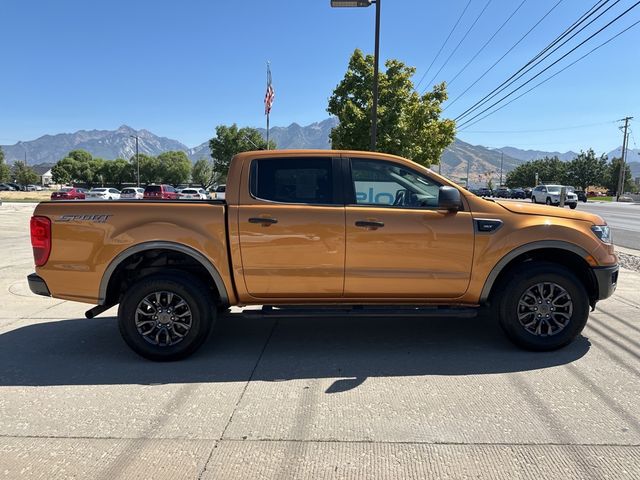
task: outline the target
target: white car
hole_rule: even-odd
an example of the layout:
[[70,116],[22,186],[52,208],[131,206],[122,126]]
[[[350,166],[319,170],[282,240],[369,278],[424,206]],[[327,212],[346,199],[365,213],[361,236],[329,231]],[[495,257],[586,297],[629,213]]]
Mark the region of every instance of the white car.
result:
[[214,199],[223,200],[225,199],[226,185],[218,185],[214,190],[213,197]]
[[[559,205],[562,185],[539,185],[532,190],[531,199],[532,203],[543,203],[547,205]],[[566,187],[565,204],[569,206],[572,210],[577,207],[578,198],[571,187]]]
[[184,188],[178,195],[178,199],[197,200],[205,200],[210,198],[204,189],[190,188]]
[[120,199],[121,196],[120,191],[114,188],[94,188],[86,193],[86,200],[113,200]]
[[138,187],[126,187],[121,191],[120,198],[123,199],[143,199],[144,193],[144,188]]

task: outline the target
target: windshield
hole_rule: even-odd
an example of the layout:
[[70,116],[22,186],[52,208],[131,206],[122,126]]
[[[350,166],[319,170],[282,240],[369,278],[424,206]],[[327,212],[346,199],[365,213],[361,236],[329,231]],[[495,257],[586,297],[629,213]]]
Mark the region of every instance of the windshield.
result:
[[560,193],[561,187],[559,186],[548,186],[547,189],[549,193]]

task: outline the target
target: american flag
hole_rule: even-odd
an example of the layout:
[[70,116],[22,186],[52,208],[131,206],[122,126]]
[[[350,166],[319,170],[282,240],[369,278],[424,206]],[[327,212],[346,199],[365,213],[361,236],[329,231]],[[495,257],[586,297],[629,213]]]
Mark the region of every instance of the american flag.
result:
[[267,87],[264,100],[265,108],[265,115],[269,115],[275,96],[275,92],[272,85],[272,80],[270,68],[270,64],[267,67]]

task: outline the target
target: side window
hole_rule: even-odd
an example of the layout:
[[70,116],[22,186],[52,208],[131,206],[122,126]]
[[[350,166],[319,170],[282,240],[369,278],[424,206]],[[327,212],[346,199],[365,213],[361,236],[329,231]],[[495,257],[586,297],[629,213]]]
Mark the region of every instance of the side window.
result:
[[428,177],[419,173],[391,162],[377,160],[351,159],[352,178],[357,205],[372,205],[423,208],[436,208],[438,204],[439,190],[440,184]]
[[257,198],[270,201],[285,203],[320,204],[334,204],[332,158],[314,158],[270,158],[254,160],[251,165],[250,193]]

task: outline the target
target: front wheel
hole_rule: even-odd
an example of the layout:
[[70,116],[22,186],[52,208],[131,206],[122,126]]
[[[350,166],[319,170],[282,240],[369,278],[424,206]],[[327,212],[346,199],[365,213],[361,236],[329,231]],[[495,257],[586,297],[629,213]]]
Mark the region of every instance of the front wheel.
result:
[[577,207],[577,203],[573,203],[569,204],[569,205],[571,209],[575,209]]
[[520,265],[520,272],[513,275],[499,288],[498,313],[500,325],[510,340],[517,345],[528,350],[545,351],[558,349],[573,341],[582,331],[587,321],[589,312],[589,300],[584,286],[571,271],[562,266],[546,262],[531,262]]
[[211,293],[197,278],[179,271],[170,271],[165,273],[151,275],[143,278],[129,288],[120,304],[118,314],[119,329],[123,338],[130,348],[143,357],[156,361],[172,361],[184,358],[195,352],[206,339],[216,318],[216,310],[212,302]]
[[552,206],[552,202],[550,197],[547,197],[546,201],[546,205],[550,206],[551,204]]

